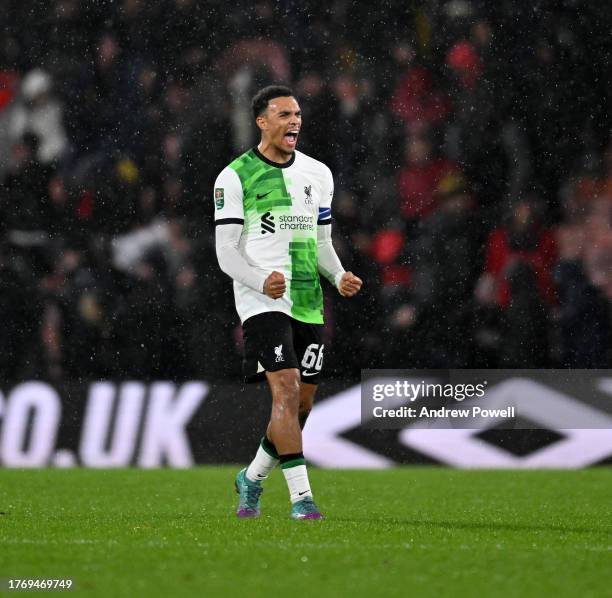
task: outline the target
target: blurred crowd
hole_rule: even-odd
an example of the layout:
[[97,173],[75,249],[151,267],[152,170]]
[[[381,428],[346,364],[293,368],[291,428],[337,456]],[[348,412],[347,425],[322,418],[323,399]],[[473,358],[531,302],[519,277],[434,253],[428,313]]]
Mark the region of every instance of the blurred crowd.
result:
[[335,244],[344,264],[364,279],[363,293],[348,302],[326,288],[326,366],[332,375],[352,375],[362,367],[482,368],[487,367],[609,367],[612,363],[612,75],[609,39],[612,7],[580,0],[490,2],[471,0],[416,2],[384,0],[375,6],[353,0],[233,2],[182,0],[89,2],[69,0],[30,3],[5,0],[0,18],[4,31],[0,48],[0,374],[6,381],[38,376],[53,379],[230,377],[239,374],[241,338],[229,280],[219,271],[214,250],[212,186],[217,173],[236,156],[258,142],[249,99],[263,84],[282,83],[293,86],[305,118],[298,148],[329,165],[335,175],[336,191],[333,206]]

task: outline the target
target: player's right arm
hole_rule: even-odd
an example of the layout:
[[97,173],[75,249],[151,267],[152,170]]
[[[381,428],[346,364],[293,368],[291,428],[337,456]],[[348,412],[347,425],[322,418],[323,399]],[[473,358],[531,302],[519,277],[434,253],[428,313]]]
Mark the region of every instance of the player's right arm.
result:
[[273,272],[269,275],[255,271],[239,251],[239,246],[244,224],[244,210],[242,185],[236,172],[230,168],[225,168],[216,179],[214,191],[215,211],[215,241],[217,257],[221,270],[233,279],[257,291],[276,299],[282,296],[286,290],[284,276],[278,272]]

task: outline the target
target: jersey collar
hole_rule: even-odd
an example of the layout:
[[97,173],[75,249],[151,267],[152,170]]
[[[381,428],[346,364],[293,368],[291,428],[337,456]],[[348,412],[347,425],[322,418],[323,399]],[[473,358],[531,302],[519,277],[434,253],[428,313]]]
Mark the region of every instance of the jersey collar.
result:
[[287,162],[283,163],[278,163],[271,160],[266,157],[254,146],[253,151],[258,158],[267,164],[274,167],[281,168],[288,168],[294,163],[296,155],[295,150],[292,154],[291,158]]

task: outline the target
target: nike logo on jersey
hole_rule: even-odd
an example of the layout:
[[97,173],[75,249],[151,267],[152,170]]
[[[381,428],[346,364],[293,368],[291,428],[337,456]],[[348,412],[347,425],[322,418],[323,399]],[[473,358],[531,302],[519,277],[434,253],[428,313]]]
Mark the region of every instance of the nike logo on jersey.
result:
[[303,371],[302,374],[304,376],[312,376],[317,374],[320,372],[309,372]]
[[258,200],[262,199],[271,193],[271,191],[267,191],[269,192],[262,194],[258,194],[256,195],[256,199]]

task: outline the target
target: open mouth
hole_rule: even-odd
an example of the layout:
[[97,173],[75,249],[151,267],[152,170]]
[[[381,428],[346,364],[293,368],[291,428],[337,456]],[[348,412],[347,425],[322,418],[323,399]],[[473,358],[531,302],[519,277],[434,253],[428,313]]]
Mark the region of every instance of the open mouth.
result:
[[292,147],[295,147],[297,141],[298,133],[299,135],[299,130],[291,130],[286,133],[283,138],[284,142],[288,145]]

